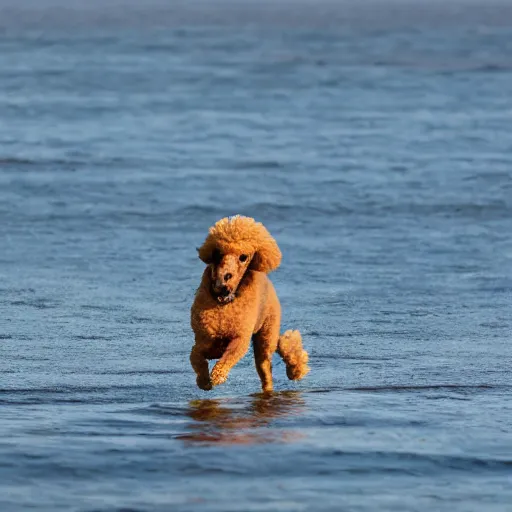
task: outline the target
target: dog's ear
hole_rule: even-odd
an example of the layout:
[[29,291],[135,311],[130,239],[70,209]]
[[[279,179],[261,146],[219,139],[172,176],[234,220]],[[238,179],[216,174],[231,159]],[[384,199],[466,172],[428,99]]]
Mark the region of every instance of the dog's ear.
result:
[[262,272],[269,273],[278,268],[281,262],[282,254],[275,240],[270,236],[262,241],[262,242],[253,256],[249,268],[253,270]]
[[199,248],[197,248],[199,258],[206,264],[213,264],[217,265],[221,262],[222,256],[221,250],[217,247],[215,242],[209,239],[207,239],[203,245]]
[[211,262],[211,258],[205,259],[202,256],[201,248],[196,248],[196,250],[200,259],[206,264],[209,264]]
[[214,246],[206,241],[201,247],[197,248],[198,255],[202,262],[203,261],[207,265],[212,263],[213,261],[213,252],[215,248]]

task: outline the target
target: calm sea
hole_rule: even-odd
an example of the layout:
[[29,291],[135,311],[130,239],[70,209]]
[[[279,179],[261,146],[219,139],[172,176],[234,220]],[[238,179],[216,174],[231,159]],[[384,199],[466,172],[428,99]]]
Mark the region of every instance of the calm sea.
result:
[[[154,512],[393,511],[506,512],[512,505],[512,2],[340,0],[224,1],[0,0],[0,511]],[[217,218],[237,213],[257,217],[276,236],[284,255],[282,267],[272,276],[284,309],[283,328],[301,329],[313,371],[300,384],[287,381],[282,361],[274,361],[275,396],[259,396],[259,382],[250,353],[233,371],[227,383],[209,393],[198,390],[187,358],[193,341],[188,312],[203,268],[194,251]]]

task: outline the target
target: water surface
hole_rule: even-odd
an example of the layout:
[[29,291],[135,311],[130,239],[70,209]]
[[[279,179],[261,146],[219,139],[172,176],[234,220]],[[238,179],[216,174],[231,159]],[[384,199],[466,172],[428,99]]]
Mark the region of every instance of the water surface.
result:
[[[26,2],[0,1],[0,507],[1,511],[223,511],[504,511],[512,508],[511,346],[512,234],[512,4],[481,2],[284,2],[280,3],[204,2]],[[274,359],[275,395],[262,397],[251,353],[233,370],[227,383],[209,394],[196,389],[188,358],[192,342],[188,311],[203,268],[195,252],[213,221],[236,212],[258,218],[275,234],[285,257],[273,279],[284,308],[283,328],[301,329],[313,371],[300,384],[287,382],[283,362]]]

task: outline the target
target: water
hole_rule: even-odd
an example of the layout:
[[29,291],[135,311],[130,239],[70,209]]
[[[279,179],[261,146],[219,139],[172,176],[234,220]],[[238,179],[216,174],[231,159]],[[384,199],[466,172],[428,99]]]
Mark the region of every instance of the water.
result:
[[[499,511],[512,510],[512,402],[511,397],[512,187],[512,4],[459,2],[305,2],[257,3],[98,2],[2,2],[0,6],[0,505],[1,511],[299,511]],[[285,259],[273,278],[284,309],[284,327],[301,329],[313,371],[300,383],[287,382],[282,361],[274,360],[275,396],[262,397],[250,354],[233,370],[227,383],[209,393],[198,391],[188,360],[192,340],[188,311],[203,268],[195,252],[213,221],[236,212],[262,220],[280,243]]]

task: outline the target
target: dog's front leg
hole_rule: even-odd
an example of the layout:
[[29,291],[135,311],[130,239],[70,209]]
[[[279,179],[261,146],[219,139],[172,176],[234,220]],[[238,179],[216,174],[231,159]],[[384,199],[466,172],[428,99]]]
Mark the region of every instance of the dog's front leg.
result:
[[213,386],[220,385],[226,381],[230,371],[244,356],[248,352],[250,345],[250,336],[238,337],[231,340],[224,353],[215,365],[211,373],[210,380]]
[[200,346],[201,345],[196,344],[192,349],[190,356],[190,361],[195,372],[197,377],[196,382],[199,388],[205,390],[212,390],[212,383],[210,382],[208,361],[207,360],[205,352]]

